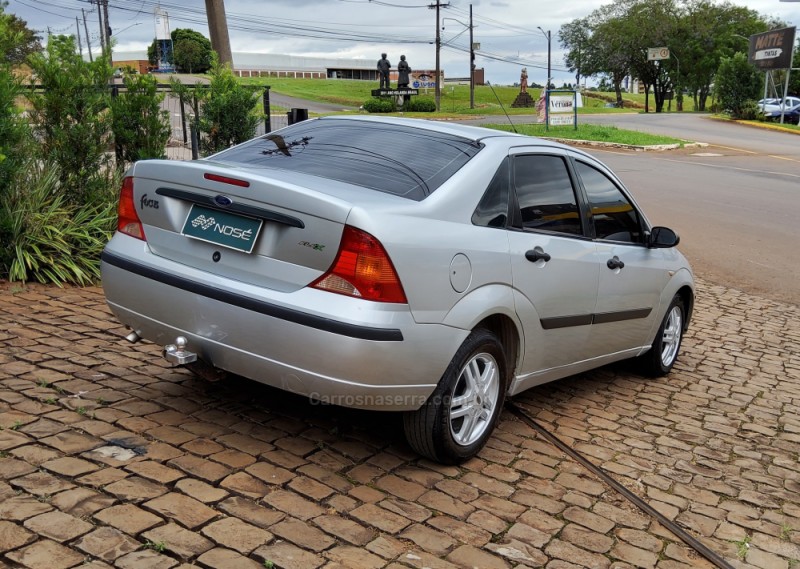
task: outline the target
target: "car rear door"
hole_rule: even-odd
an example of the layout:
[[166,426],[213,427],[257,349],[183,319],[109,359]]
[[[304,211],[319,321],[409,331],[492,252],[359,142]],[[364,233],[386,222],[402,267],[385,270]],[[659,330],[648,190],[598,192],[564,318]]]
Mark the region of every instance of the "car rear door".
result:
[[533,374],[579,361],[585,358],[597,293],[599,267],[595,244],[585,233],[585,220],[580,208],[573,177],[570,172],[566,156],[557,153],[538,153],[519,151],[510,156],[510,182],[512,190],[511,226],[509,238],[513,285],[516,293],[515,308],[524,326],[524,356],[519,375]]

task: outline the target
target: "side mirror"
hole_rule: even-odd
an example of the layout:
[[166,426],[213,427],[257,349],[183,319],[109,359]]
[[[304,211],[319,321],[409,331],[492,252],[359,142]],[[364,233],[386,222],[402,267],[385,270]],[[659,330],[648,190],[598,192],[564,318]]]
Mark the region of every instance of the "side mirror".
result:
[[672,230],[666,227],[657,226],[652,228],[648,235],[647,244],[648,248],[669,248],[677,246],[680,240],[679,236]]

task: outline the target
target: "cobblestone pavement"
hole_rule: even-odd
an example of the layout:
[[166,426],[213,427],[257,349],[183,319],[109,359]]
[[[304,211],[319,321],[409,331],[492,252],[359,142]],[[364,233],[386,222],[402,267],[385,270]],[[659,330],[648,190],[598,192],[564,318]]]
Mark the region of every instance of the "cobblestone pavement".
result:
[[[404,443],[399,416],[311,405],[305,400],[239,378],[212,385],[167,365],[153,345],[122,341],[123,330],[106,310],[101,290],[0,284],[0,567],[156,569],[195,566],[208,568],[465,567],[629,568],[690,569],[712,566],[659,525],[507,412],[481,456],[459,467],[445,467],[417,458]],[[536,388],[514,399],[542,424],[737,567],[790,569],[800,561],[800,313],[799,309],[701,282],[696,313],[678,365],[669,377],[656,380],[640,377],[622,364]]]

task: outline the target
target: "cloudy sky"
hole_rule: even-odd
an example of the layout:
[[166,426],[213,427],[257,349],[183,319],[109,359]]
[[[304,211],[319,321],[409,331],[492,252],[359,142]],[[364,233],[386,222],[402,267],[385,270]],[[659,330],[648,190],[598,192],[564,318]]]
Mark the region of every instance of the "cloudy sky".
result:
[[[435,10],[429,9],[434,0],[224,0],[233,51],[367,59],[376,60],[384,50],[394,66],[404,53],[413,69],[435,69]],[[518,80],[521,67],[527,66],[531,82],[544,83],[546,77],[548,42],[544,32],[552,32],[552,74],[555,82],[574,81],[574,76],[564,68],[557,33],[562,24],[587,15],[608,1],[604,0],[565,0],[550,2],[535,0],[472,0],[474,41],[481,44],[476,56],[476,66],[485,68],[487,80],[496,84],[510,84]],[[144,50],[154,37],[154,10],[158,5],[168,13],[171,28],[194,28],[208,36],[204,0],[109,0],[109,18],[118,51]],[[92,44],[98,49],[98,8],[89,0],[10,0],[6,10],[26,20],[31,28],[44,32],[75,34],[77,16],[81,19],[81,37],[85,36],[82,17],[85,12]],[[469,0],[450,0],[448,7],[441,9],[442,37],[441,65],[448,77],[468,76],[469,54]],[[800,25],[800,0],[731,0],[733,4],[743,5],[767,16],[778,18],[794,26]]]

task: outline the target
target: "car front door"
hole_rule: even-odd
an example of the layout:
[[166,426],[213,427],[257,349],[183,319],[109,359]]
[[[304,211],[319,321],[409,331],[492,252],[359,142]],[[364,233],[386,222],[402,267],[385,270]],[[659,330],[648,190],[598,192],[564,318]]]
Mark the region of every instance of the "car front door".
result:
[[515,290],[515,308],[524,327],[524,355],[518,373],[525,388],[540,383],[536,379],[567,365],[585,359],[598,287],[599,267],[595,243],[586,234],[586,220],[579,205],[574,177],[569,170],[567,158],[563,155],[519,152],[510,156],[511,213],[509,238],[513,285]]
[[587,199],[591,215],[591,222],[600,263],[599,284],[590,344],[591,355],[600,356],[636,349],[648,344],[648,336],[658,316],[660,296],[670,277],[663,255],[675,255],[673,250],[648,248],[645,243],[645,221],[633,203],[610,176],[595,166],[576,159],[574,163]]

